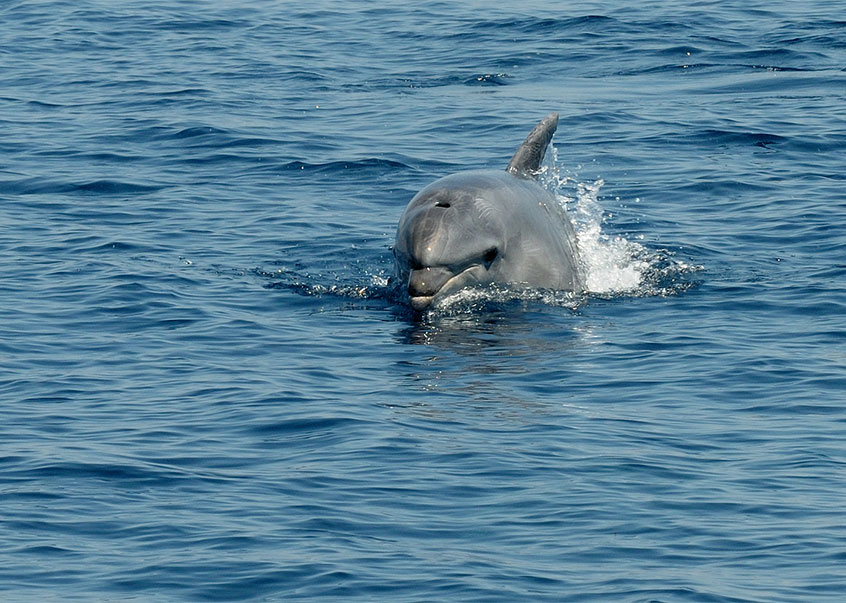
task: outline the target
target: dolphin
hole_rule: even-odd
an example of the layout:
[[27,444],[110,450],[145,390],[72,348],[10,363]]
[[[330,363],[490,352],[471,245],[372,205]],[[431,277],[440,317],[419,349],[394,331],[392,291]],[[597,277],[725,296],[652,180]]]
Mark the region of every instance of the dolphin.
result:
[[416,312],[424,311],[436,301],[463,288],[494,283],[577,292],[584,291],[584,278],[578,253],[575,231],[564,209],[552,194],[537,182],[536,175],[558,123],[558,113],[551,113],[536,126],[517,150],[505,170],[472,170],[446,176],[425,187],[412,198],[399,220],[394,248],[395,266],[394,277],[407,292],[410,305]]

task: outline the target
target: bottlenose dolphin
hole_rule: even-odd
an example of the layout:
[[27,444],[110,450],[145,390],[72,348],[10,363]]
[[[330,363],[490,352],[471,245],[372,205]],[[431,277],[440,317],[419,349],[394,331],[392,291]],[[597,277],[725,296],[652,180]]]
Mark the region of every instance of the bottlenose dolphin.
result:
[[441,178],[417,193],[407,206],[399,221],[394,249],[395,277],[406,291],[412,308],[422,312],[435,301],[465,287],[495,283],[578,292],[585,288],[573,226],[556,198],[536,181],[536,175],[558,123],[558,113],[551,113],[536,126],[513,156],[505,171],[481,170],[461,172]]

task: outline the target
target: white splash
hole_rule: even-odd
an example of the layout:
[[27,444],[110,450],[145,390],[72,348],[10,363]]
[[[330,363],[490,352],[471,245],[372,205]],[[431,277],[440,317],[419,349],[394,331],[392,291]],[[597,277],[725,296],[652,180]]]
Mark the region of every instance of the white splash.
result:
[[[553,193],[568,213],[576,230],[578,246],[585,275],[586,287],[589,293],[609,294],[635,291],[640,287],[649,264],[645,259],[647,251],[644,246],[618,235],[611,238],[602,231],[602,225],[611,214],[606,215],[598,200],[599,191],[605,182],[601,179],[591,183],[583,183],[570,176],[562,174],[558,164],[557,150],[552,146],[539,176],[539,181]],[[563,191],[571,191],[575,186],[575,196],[567,196]]]

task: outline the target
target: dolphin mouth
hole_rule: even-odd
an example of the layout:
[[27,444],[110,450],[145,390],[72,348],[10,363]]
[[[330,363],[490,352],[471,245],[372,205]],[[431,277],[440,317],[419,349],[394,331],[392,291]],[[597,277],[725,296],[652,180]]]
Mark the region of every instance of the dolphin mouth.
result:
[[473,273],[473,269],[478,267],[474,265],[468,267],[461,271],[452,275],[443,282],[437,290],[431,292],[431,294],[409,294],[409,301],[412,308],[418,312],[423,312],[433,305],[438,300],[451,294],[467,285],[469,281],[474,282],[478,282],[478,277]]
[[414,296],[409,298],[411,307],[416,311],[421,312],[427,309],[431,305],[433,301],[435,296],[434,295],[430,296]]

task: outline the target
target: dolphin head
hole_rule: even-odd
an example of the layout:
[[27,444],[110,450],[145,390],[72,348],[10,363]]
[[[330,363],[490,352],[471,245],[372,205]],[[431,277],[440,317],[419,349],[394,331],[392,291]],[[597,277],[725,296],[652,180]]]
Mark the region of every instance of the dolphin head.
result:
[[505,226],[500,213],[491,206],[489,198],[476,188],[458,180],[457,176],[448,176],[423,189],[410,202],[399,222],[394,250],[397,277],[402,287],[406,287],[411,307],[417,311],[423,311],[436,300],[462,288],[476,284],[486,284],[494,281],[498,266],[505,256],[504,241]]
[[551,113],[536,126],[513,156],[505,171],[475,170],[457,173],[437,180],[414,196],[400,219],[394,249],[396,279],[407,294],[413,310],[423,311],[440,298],[468,286],[494,283],[575,291],[583,290],[574,228],[554,196],[536,181],[537,173],[558,124],[558,113]]

